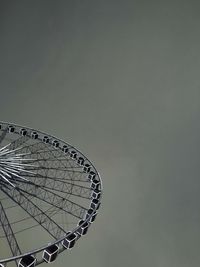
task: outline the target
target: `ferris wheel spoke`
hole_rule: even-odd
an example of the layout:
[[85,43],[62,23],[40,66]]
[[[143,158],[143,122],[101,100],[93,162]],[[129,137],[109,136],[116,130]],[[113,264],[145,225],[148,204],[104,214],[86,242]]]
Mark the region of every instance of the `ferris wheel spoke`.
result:
[[[34,153],[39,153],[39,151],[43,151],[43,149],[46,149],[46,145],[41,141],[37,143],[31,144],[26,144],[25,143],[27,139],[28,140],[31,138],[27,135],[25,136],[23,136],[10,143],[12,146],[12,142],[13,143],[18,140],[19,145],[17,146],[24,144],[25,144],[24,146],[19,147],[19,150],[17,151],[23,152],[27,155],[29,154],[34,155]],[[24,139],[25,141],[23,141]]]
[[[34,184],[35,186],[39,186],[43,188],[52,190],[56,191],[73,195],[79,197],[87,199],[90,199],[91,197],[91,188],[84,186],[80,185],[76,185],[74,182],[74,180],[68,180],[58,179],[50,177],[40,176],[25,176],[26,178],[32,178],[31,180],[29,179],[29,180],[28,184]],[[20,180],[20,183],[24,183],[27,184],[27,179],[25,181],[25,178],[23,182],[23,180]]]
[[23,147],[21,151],[31,155],[33,160],[39,164],[41,168],[42,167],[46,167],[54,166],[52,167],[59,166],[65,168],[67,171],[71,169],[77,168],[77,167],[72,159],[65,157],[65,155],[63,155],[63,152],[58,150],[59,149],[51,148],[47,147],[47,145],[41,142],[40,142],[36,144]]
[[[81,171],[73,170],[76,168],[72,167],[66,167],[62,166],[64,167],[61,167],[57,168],[59,167],[54,167],[40,166],[38,169],[38,171],[43,170],[48,170],[46,171],[52,170],[59,171],[57,170],[62,171],[68,172],[74,174],[72,173],[83,174],[83,172]],[[38,161],[33,161],[36,162]]]
[[76,178],[76,176],[72,178],[60,177],[54,178],[53,176],[49,176],[45,174],[41,175],[43,174],[36,173],[35,175],[26,174],[25,177],[28,178],[44,179],[54,179],[56,181],[60,181],[64,183],[66,182],[67,184],[69,180],[70,181],[74,184],[74,182],[81,182],[88,183],[91,182],[87,179],[88,180],[81,178],[79,177],[81,176],[77,176]]
[[87,180],[84,173],[76,171],[69,171],[65,169],[57,168],[40,168],[36,169],[29,169],[34,172],[36,177],[47,178],[51,179],[55,179],[60,180],[64,182],[66,181],[70,181],[73,183],[76,181],[83,181]]
[[[62,180],[55,179],[53,178],[48,177],[44,180],[44,184],[43,187],[53,190],[65,193],[69,193],[69,194],[83,198],[85,198],[90,199],[91,191],[91,189],[90,188],[85,186],[79,185]],[[35,181],[37,181],[36,179]]]
[[[56,165],[54,164],[59,163],[59,165],[62,165],[62,167],[70,171],[70,168],[72,172],[74,169],[78,169],[81,170],[82,168],[80,166],[72,165],[70,161],[68,159],[64,158],[59,158],[55,159],[49,158],[44,159],[42,158],[37,158],[33,157],[34,155],[35,157],[35,154],[31,154],[32,156],[32,159],[34,162],[38,163],[40,167],[46,167],[46,168],[51,165],[56,166]],[[67,162],[67,166],[66,164]],[[72,162],[73,164],[73,161]]]
[[[40,159],[39,157],[37,161],[39,162],[43,162],[44,160],[44,162],[48,160],[48,161],[52,162],[60,160],[58,161],[62,162],[63,161],[64,162],[69,161],[67,162],[71,161],[69,162],[73,163],[73,160],[69,158],[69,159],[65,157],[62,155],[61,157],[53,158],[45,158],[47,159],[42,158]],[[31,155],[35,155],[40,153],[34,153]],[[49,152],[49,150],[47,151],[41,151],[44,152]]]
[[85,213],[87,210],[86,208],[67,199],[43,187],[34,184],[28,183],[23,183],[19,189],[18,187],[19,190],[28,195],[32,195],[37,198],[55,207],[60,209],[77,218],[81,219],[84,217]]
[[[73,169],[74,167],[74,161],[66,156],[62,151],[48,146],[47,149],[47,151],[42,151],[38,156],[37,154],[37,159],[41,159],[41,160],[45,161],[45,167],[63,168],[67,169],[67,170],[71,168]],[[64,162],[59,159],[63,159],[64,158],[65,160],[65,165]],[[53,159],[54,161],[49,163],[49,159],[50,160]]]
[[[50,166],[37,166],[37,168],[29,168],[28,170],[34,172],[35,176],[49,178],[47,177],[54,178],[59,177],[57,178],[63,180],[78,181],[88,181],[86,174],[82,171],[74,169],[75,168],[70,168],[54,166],[48,165]],[[32,175],[27,174],[30,176]],[[35,160],[34,162],[36,163]]]
[[69,194],[83,198],[90,199],[91,191],[91,189],[87,187],[79,185],[78,185],[64,181],[57,180],[49,178],[47,178],[44,186],[45,188],[61,192],[65,193],[69,193]]
[[[56,157],[53,153],[54,152],[58,153],[57,150],[53,149],[49,149],[47,150],[41,150],[34,152],[33,151],[31,152],[32,156],[33,156],[38,159],[36,160],[39,162],[44,162],[49,161],[47,162],[51,161],[52,162],[57,161],[59,160],[60,162],[65,161],[63,162],[67,162],[71,165],[69,166],[73,166],[74,160],[70,158],[69,158],[65,155],[61,154]],[[30,149],[32,148],[30,147],[26,147]],[[61,153],[60,151],[59,153]]]
[[2,191],[8,196],[16,203],[27,213],[31,216],[33,220],[37,221],[38,224],[42,227],[55,239],[56,239],[60,238],[66,234],[65,230],[63,229],[50,217],[41,209],[34,203],[29,199],[29,196],[27,196],[20,191],[16,188],[14,188],[11,190],[5,188],[1,188]]
[[41,141],[38,141],[40,142],[30,145],[25,146],[21,149],[24,150],[27,152],[30,152],[33,156],[37,156],[38,159],[42,159],[57,158],[62,157],[63,159],[63,152],[58,150],[52,147],[48,147],[47,144],[46,144]]
[[43,148],[45,145],[45,150],[40,150],[36,152],[38,153],[34,153],[35,149],[35,147],[33,150],[33,146],[28,146],[25,152],[28,154],[31,153],[33,161],[38,164],[38,173],[42,170],[47,171],[53,170],[63,172],[61,171],[68,173],[68,177],[69,176],[75,173],[84,173],[80,169],[75,163],[74,160],[70,159],[65,156],[63,156],[63,152],[58,150],[58,149],[46,147],[46,143],[44,146],[43,142],[36,145],[38,146],[42,148]]
[[[88,179],[82,178],[80,174],[71,178],[66,177],[62,176],[64,177],[54,176],[56,175],[49,176],[45,173],[39,174],[41,173],[35,173],[34,175],[27,173],[26,173],[22,175],[21,176],[29,180],[30,181],[38,181],[36,180],[42,181],[43,179],[43,184],[45,179],[46,179],[58,181],[65,183],[74,185],[75,181],[76,182],[90,183],[90,180]],[[89,187],[84,186],[87,188]]]
[[[91,189],[88,187],[83,186],[72,183],[65,181],[52,178],[48,177],[37,177],[31,176],[35,179],[33,180],[31,180],[30,183],[36,185],[34,186],[39,186],[43,188],[52,190],[56,191],[73,195],[79,197],[89,199],[91,198]],[[27,184],[27,182],[25,181],[21,181],[19,182]]]
[[14,233],[12,229],[11,225],[7,216],[4,208],[1,202],[0,203],[0,220],[4,233],[9,245],[11,252],[13,256],[21,255],[21,250],[18,243]]

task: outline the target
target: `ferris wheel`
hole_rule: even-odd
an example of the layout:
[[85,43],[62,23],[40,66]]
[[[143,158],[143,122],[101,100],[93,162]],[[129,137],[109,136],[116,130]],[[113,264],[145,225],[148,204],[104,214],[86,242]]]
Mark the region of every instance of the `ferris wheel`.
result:
[[71,145],[61,140],[43,132],[13,124],[0,122],[0,267],[18,266],[19,267],[33,267],[44,262],[50,263],[55,261],[60,252],[68,251],[74,247],[81,237],[87,233],[89,228],[95,220],[100,206],[102,194],[102,182],[99,174],[93,164],[78,150]]

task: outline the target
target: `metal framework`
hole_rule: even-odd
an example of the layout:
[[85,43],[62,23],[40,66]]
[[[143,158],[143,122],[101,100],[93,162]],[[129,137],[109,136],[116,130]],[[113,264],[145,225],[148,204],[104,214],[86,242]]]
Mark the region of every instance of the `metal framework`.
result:
[[[30,266],[36,266],[44,261],[49,262],[54,261],[57,255],[62,252],[68,247],[72,247],[78,240],[81,236],[87,233],[87,229],[95,219],[97,211],[100,205],[102,193],[102,184],[100,176],[93,164],[78,150],[69,144],[48,134],[29,128],[8,123],[0,122],[0,242],[4,242],[6,249],[4,255],[0,255],[0,266],[8,266],[12,262],[21,267],[25,267],[28,261]],[[35,235],[34,245],[30,242],[29,236]],[[24,239],[24,235],[27,235],[27,244]],[[73,233],[76,238],[71,241]],[[37,232],[42,234],[37,236]],[[50,255],[53,250],[54,254]]]
[[9,245],[13,256],[20,255],[21,253],[21,251],[15,236],[13,232],[12,228],[10,224],[4,208],[3,207],[2,203],[0,203],[0,220],[2,227],[7,239]]

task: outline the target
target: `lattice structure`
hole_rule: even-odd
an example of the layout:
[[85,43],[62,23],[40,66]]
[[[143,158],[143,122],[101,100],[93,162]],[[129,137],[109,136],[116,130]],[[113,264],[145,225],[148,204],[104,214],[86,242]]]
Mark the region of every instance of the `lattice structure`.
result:
[[21,255],[21,251],[19,247],[18,243],[16,239],[11,226],[8,219],[5,211],[2,204],[0,202],[0,221],[2,226],[8,242],[13,256],[20,255]]
[[[45,133],[28,128],[2,122],[0,125],[0,240],[7,240],[7,251],[11,251],[0,259],[0,266],[9,266],[10,262],[15,262],[17,266],[21,267],[38,265],[44,261],[51,262],[55,260],[58,254],[67,249],[72,248],[82,235],[86,234],[88,229],[95,219],[100,205],[102,193],[102,185],[100,176],[90,161],[79,151],[69,144]],[[33,244],[30,241],[29,236],[35,236]],[[24,235],[27,236],[27,245],[24,239]]]

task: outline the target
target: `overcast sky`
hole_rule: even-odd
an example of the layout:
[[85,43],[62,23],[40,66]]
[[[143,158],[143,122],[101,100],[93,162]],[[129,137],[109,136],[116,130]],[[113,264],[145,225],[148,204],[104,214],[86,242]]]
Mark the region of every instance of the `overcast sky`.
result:
[[198,1],[189,0],[157,1],[118,1],[60,1],[0,1],[0,106],[1,120],[13,122],[45,131],[67,141],[75,146],[91,159],[101,174],[103,180],[104,192],[102,207],[95,223],[85,238],[72,251],[62,254],[52,266],[113,267],[119,266],[130,267],[198,267],[200,260],[200,225],[199,206],[200,201],[199,162],[200,148],[199,144],[200,128],[199,120],[200,110],[200,49],[200,5]]

